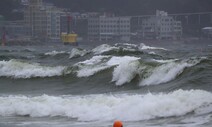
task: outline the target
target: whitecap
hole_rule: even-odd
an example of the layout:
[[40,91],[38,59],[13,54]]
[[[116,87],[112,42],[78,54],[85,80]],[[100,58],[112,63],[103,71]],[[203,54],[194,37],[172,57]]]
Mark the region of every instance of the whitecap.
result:
[[0,61],[0,77],[5,76],[5,77],[22,78],[40,77],[47,77],[58,76],[62,75],[64,70],[65,70],[65,67],[61,66],[51,67],[47,66],[43,66],[37,63],[31,63],[23,62],[15,60],[11,60],[9,61]]
[[[127,56],[121,57],[115,57],[115,56],[111,58],[111,56],[105,56],[99,55],[101,56],[95,56],[88,60],[83,61],[76,64],[75,65],[80,69],[77,72],[77,76],[80,77],[88,77],[93,75],[101,71],[105,70],[114,66],[117,66],[122,63],[128,63],[135,60],[137,60],[140,58]],[[117,71],[113,74],[115,75],[120,72],[118,72]],[[118,81],[117,77],[115,78],[114,79],[116,79]],[[130,73],[129,75],[131,75]],[[116,80],[112,80],[114,81]]]
[[140,73],[142,74],[144,78],[141,79],[140,86],[153,85],[157,85],[163,83],[169,82],[169,81],[173,80],[184,71],[185,68],[194,66],[199,63],[205,58],[193,58],[191,59],[179,61],[175,61],[175,59],[172,63],[172,61],[160,61],[158,62],[165,63],[161,65],[152,69],[153,68],[149,68],[149,73],[145,74]]
[[167,49],[159,47],[153,47],[144,45],[146,44],[141,43],[139,47],[140,50],[167,50]]
[[75,48],[73,48],[70,53],[69,59],[70,57],[70,59],[73,58],[83,56],[84,56],[89,53],[89,51],[81,49]]
[[91,51],[96,55],[98,55],[112,50],[116,50],[119,48],[112,46],[111,46],[107,44],[103,44],[99,46],[98,46]]
[[67,52],[64,51],[53,51],[45,53],[45,55],[54,56],[58,55],[59,54],[63,54]]
[[135,61],[130,61],[121,63],[120,65],[115,68],[113,73],[113,77],[112,81],[117,83],[115,84],[119,86],[124,84],[127,83],[128,83],[138,74],[139,70],[139,66],[140,64],[137,60]]
[[99,72],[109,68],[111,67],[110,65],[106,65],[105,63],[105,59],[106,61],[111,57],[109,56],[103,56],[99,55],[101,56],[95,56],[88,60],[83,61],[76,64],[73,66],[77,66],[79,68],[77,72],[77,76],[80,77],[88,77],[93,75]]

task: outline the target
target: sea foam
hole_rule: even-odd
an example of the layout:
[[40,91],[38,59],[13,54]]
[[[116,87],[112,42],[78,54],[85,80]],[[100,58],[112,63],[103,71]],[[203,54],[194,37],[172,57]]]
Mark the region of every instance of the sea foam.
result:
[[132,95],[125,94],[109,95],[104,94],[98,95],[76,96],[50,96],[46,95],[34,97],[20,96],[16,96],[0,97],[0,116],[14,116],[19,115],[19,116],[42,117],[49,117],[60,116],[72,118],[77,118],[78,121],[108,121],[113,120],[120,119],[124,121],[134,121],[147,120],[157,118],[165,118],[169,117],[182,116],[191,113],[197,114],[197,115],[211,112],[212,100],[212,93],[200,90],[192,90],[186,91],[182,90],[178,90],[170,93],[163,93],[153,94],[149,93],[145,95],[136,94]]
[[8,61],[0,61],[0,77],[4,76],[6,77],[19,78],[23,78],[40,77],[47,77],[58,76],[62,75],[65,68],[66,67],[61,66],[53,67],[43,66],[37,63],[31,63],[23,62],[15,60],[12,60]]

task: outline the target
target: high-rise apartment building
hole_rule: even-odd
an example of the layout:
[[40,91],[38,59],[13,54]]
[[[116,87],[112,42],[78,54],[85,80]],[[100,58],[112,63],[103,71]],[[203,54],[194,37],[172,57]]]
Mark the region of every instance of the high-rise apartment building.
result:
[[118,40],[129,41],[130,39],[130,19],[132,18],[128,17],[124,17],[106,16],[101,16],[99,17],[89,18],[88,21],[88,35],[89,39],[94,40],[101,40],[99,41],[106,40]]
[[174,20],[174,18],[170,16],[168,16],[167,12],[157,10],[156,12],[156,16],[152,16],[148,18],[144,19],[143,18],[142,25],[142,36],[145,38],[162,39],[177,39],[181,38],[182,34],[182,26],[181,21],[178,21]]
[[30,36],[34,38],[45,39],[59,39],[60,37],[60,10],[54,6],[50,4],[45,3],[44,4],[42,0],[29,0],[29,3],[24,12],[24,18],[25,22],[29,28],[29,32]]

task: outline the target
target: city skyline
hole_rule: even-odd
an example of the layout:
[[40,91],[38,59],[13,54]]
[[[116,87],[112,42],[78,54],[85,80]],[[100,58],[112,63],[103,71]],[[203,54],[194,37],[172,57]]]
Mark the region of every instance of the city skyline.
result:
[[[190,36],[199,37],[201,36],[201,32],[204,27],[209,27],[212,23],[212,12],[205,12],[197,13],[193,12],[187,13],[172,14],[165,10],[154,10],[154,13],[143,15],[142,14],[136,15],[119,15],[115,13],[104,10],[95,12],[83,11],[76,12],[66,8],[61,8],[59,4],[55,3],[57,0],[52,0],[51,3],[46,0],[12,0],[15,2],[21,2],[22,6],[18,9],[12,11],[15,13],[23,13],[21,18],[14,20],[10,20],[2,18],[3,23],[0,25],[5,28],[2,32],[6,34],[6,32],[16,38],[23,38],[27,37],[37,39],[52,40],[60,40],[62,33],[68,33],[67,30],[71,27],[71,32],[75,33],[81,37],[85,39],[95,38],[98,40],[109,40],[113,39],[130,40],[130,38],[139,39],[180,39],[184,36]],[[70,16],[73,18],[72,22],[67,23],[67,17]],[[125,17],[128,19],[127,24],[120,24],[125,21]],[[59,2],[66,2],[64,0]],[[96,0],[90,0],[94,2]],[[92,23],[93,20],[97,20]]]

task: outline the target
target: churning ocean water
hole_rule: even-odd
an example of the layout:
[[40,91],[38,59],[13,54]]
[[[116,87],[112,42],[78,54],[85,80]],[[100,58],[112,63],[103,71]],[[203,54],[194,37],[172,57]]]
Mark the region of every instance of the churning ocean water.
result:
[[202,42],[171,42],[141,43],[132,44],[128,43],[98,44],[93,45],[87,44],[80,45],[79,47],[65,46],[59,44],[55,44],[47,46],[10,46],[0,47],[0,126],[3,127],[111,127],[114,120],[119,120],[123,121],[125,127],[212,127],[212,48],[210,43]]

